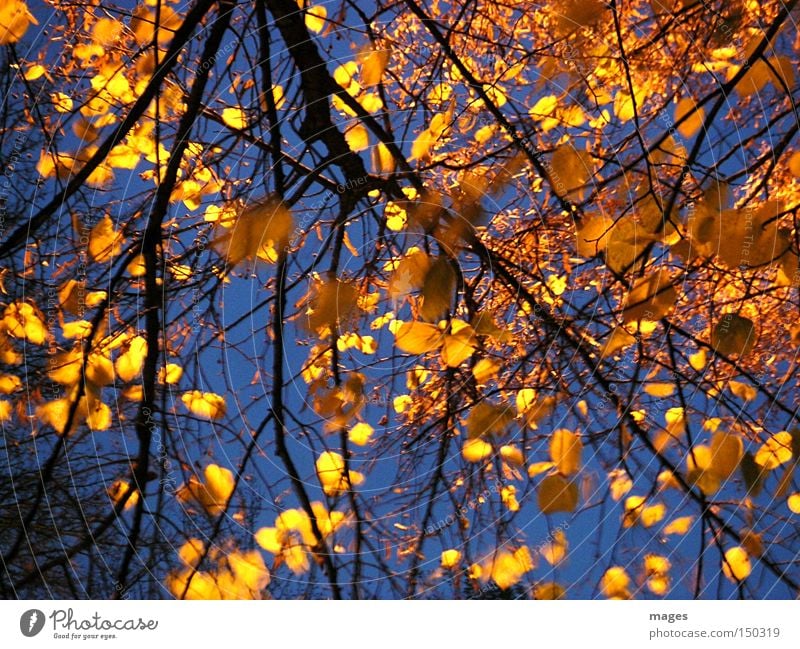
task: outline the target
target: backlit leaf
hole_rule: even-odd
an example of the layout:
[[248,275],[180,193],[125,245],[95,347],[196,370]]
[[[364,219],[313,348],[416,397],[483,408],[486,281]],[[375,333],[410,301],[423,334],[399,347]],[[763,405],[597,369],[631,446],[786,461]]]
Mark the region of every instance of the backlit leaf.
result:
[[550,457],[552,461],[563,475],[569,476],[577,472],[580,467],[583,447],[580,437],[575,433],[566,429],[557,429],[552,435],[549,447]]
[[722,563],[722,570],[724,575],[731,581],[735,583],[746,579],[751,574],[751,564],[749,556],[744,548],[736,546],[726,550]]
[[731,476],[737,469],[744,454],[744,449],[742,439],[737,435],[718,431],[713,435],[711,443],[711,468],[720,478],[724,480]]
[[792,457],[792,436],[790,432],[782,431],[770,437],[757,451],[754,458],[755,463],[767,471],[772,470],[789,461]]
[[198,417],[209,419],[219,419],[225,416],[226,412],[226,403],[224,397],[215,393],[193,390],[182,395],[181,400],[188,410]]
[[600,582],[600,589],[604,597],[615,600],[626,599],[630,599],[631,595],[630,590],[631,581],[624,568],[616,566],[608,569],[604,574]]
[[556,474],[547,476],[542,480],[537,491],[538,501],[539,507],[542,513],[549,514],[561,512],[573,512],[577,506],[578,500],[578,486],[560,475]]
[[120,254],[122,249],[123,239],[122,235],[114,228],[114,224],[109,216],[105,214],[90,231],[88,248],[90,254],[94,260],[100,263],[109,261],[114,257]]
[[443,333],[436,325],[420,322],[412,321],[403,323],[398,330],[396,334],[395,341],[396,346],[402,351],[412,354],[423,354],[439,348],[443,342]]

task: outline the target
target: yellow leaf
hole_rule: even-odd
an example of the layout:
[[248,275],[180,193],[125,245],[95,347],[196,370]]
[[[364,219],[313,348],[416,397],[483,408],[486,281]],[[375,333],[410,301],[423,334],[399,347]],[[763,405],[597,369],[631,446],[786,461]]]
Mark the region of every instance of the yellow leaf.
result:
[[788,167],[792,175],[796,178],[800,178],[800,151],[799,151],[792,154],[790,158],[788,163]]
[[27,341],[32,344],[42,345],[47,341],[48,331],[45,323],[34,306],[26,302],[17,301],[10,304],[5,308],[0,325],[9,336]]
[[526,422],[529,426],[535,430],[541,420],[551,414],[557,403],[556,397],[552,395],[541,397],[538,396],[535,391],[529,388],[523,388],[517,395],[516,403],[518,412],[523,415]]
[[370,50],[365,54],[361,56],[361,75],[362,83],[365,88],[369,88],[380,83],[382,77],[391,55],[391,51],[387,49]]
[[388,174],[393,172],[395,168],[395,162],[392,154],[386,145],[380,142],[372,148],[371,153],[372,164],[376,174]]
[[610,234],[614,225],[614,221],[606,215],[594,213],[587,217],[576,230],[577,250],[578,255],[585,258],[591,258],[605,250],[609,239]]
[[226,412],[226,403],[224,397],[215,393],[193,390],[182,395],[181,400],[188,410],[197,416],[208,419],[219,419],[225,416]]
[[360,88],[359,84],[355,81],[355,77],[357,70],[357,65],[355,61],[349,61],[338,66],[334,71],[333,76],[336,83],[346,90],[351,95],[355,96],[359,92]]
[[409,158],[410,161],[417,160],[426,159],[428,156],[431,148],[435,142],[435,138],[429,129],[424,129],[417,137],[412,145],[411,154]]
[[555,187],[564,186],[564,198],[582,200],[586,193],[586,185],[593,175],[594,162],[587,152],[575,149],[571,144],[562,144],[554,152],[551,159],[549,173]]
[[542,130],[546,132],[558,125],[558,120],[554,119],[546,119],[551,117],[558,106],[558,98],[554,95],[549,95],[541,98],[529,109],[529,114],[533,119],[542,123]]
[[703,493],[707,495],[711,495],[719,489],[721,480],[720,475],[712,468],[713,456],[712,449],[707,445],[697,444],[692,447],[690,453],[686,456],[687,470],[686,479],[691,484],[698,486]]
[[[30,64],[25,72],[23,76],[25,80],[30,81],[34,81],[38,79],[47,74],[46,70],[43,65],[37,64]],[[2,26],[0,23],[0,32],[2,32]]]
[[123,26],[121,22],[112,18],[99,18],[95,23],[92,29],[92,38],[94,42],[101,46],[105,47],[114,44],[122,34]]
[[441,552],[441,566],[446,569],[454,569],[459,565],[462,555],[460,551],[455,549],[449,549]]
[[564,599],[566,592],[564,588],[559,584],[555,582],[546,582],[535,585],[534,589],[534,599],[539,600],[557,600]]
[[353,151],[358,152],[362,151],[368,148],[369,144],[369,135],[367,129],[359,123],[353,125],[344,132],[345,139],[348,145]]
[[792,457],[792,436],[790,432],[782,431],[770,437],[758,450],[755,455],[755,463],[760,466],[765,470],[772,470],[789,461]]
[[173,363],[168,363],[166,366],[160,369],[158,377],[160,382],[171,385],[179,382],[183,374],[183,369],[180,365]]
[[731,476],[737,469],[744,454],[744,449],[742,440],[738,435],[726,433],[719,431],[712,436],[711,447],[712,458],[711,459],[711,468],[723,481]]
[[0,45],[7,45],[18,42],[25,34],[30,24],[38,25],[39,23],[22,0],[4,0],[0,5]]
[[190,478],[189,482],[178,490],[178,498],[183,502],[194,500],[212,516],[217,516],[223,512],[233,492],[235,481],[233,473],[229,470],[214,464],[209,464],[204,470],[204,478],[203,483],[195,477]]
[[311,288],[308,301],[307,320],[308,329],[323,338],[329,335],[337,329],[348,326],[353,320],[358,312],[358,287],[351,281],[335,279],[318,280]]
[[[37,418],[44,424],[49,425],[62,436],[65,432],[67,421],[72,403],[71,399],[67,398],[62,398],[37,406],[36,411]],[[73,431],[74,429],[74,421],[73,423]]]
[[22,382],[20,378],[14,375],[6,374],[0,374],[0,394],[8,395],[18,390],[22,387]]
[[234,266],[246,259],[252,260],[257,258],[271,263],[275,262],[287,246],[294,228],[294,221],[291,211],[279,200],[272,196],[263,201],[250,206],[241,211],[235,223],[215,240],[215,245],[221,254],[225,255],[229,263]]
[[363,482],[363,475],[357,472],[353,471],[346,472],[344,459],[340,454],[330,451],[324,451],[316,461],[316,471],[322,487],[326,495],[335,496],[350,489],[351,487],[359,485]]
[[456,284],[456,275],[447,257],[441,256],[434,260],[426,274],[421,293],[423,301],[420,310],[420,314],[425,321],[437,321],[445,314],[449,312],[454,296]]
[[636,281],[627,297],[623,312],[623,318],[625,322],[632,322],[641,320],[658,321],[670,311],[677,299],[677,293],[668,271],[660,270]]
[[91,401],[85,399],[86,410],[85,414],[87,426],[93,431],[101,431],[110,428],[112,421],[112,414],[109,406],[98,400]]
[[577,485],[569,481],[560,474],[546,476],[542,481],[537,491],[539,507],[542,513],[549,514],[560,512],[573,512],[577,506],[578,500],[578,489]]
[[119,144],[112,148],[107,158],[107,163],[114,168],[134,170],[139,163],[140,153],[127,144]]
[[693,354],[689,358],[689,362],[691,366],[695,371],[700,372],[704,369],[707,361],[707,352],[704,347]]
[[500,369],[499,363],[489,358],[481,358],[475,365],[472,370],[475,381],[479,384],[484,384],[497,375]]
[[242,130],[248,127],[248,122],[247,115],[243,109],[239,107],[224,108],[221,114],[222,120],[227,126],[237,130]]
[[393,407],[396,413],[400,414],[407,411],[413,403],[413,401],[410,395],[399,395],[393,399]]
[[703,125],[705,117],[705,111],[701,108],[697,108],[693,99],[689,98],[683,98],[678,103],[675,110],[675,121],[676,123],[686,116],[688,116],[678,127],[679,133],[686,138],[691,138]]
[[731,581],[735,583],[739,582],[747,578],[751,572],[751,564],[749,556],[743,547],[736,546],[729,549],[725,552],[722,567],[723,574]]
[[524,459],[522,451],[517,447],[513,445],[505,445],[500,448],[501,458],[508,464],[518,467],[522,467],[524,464]]
[[420,322],[413,321],[403,323],[397,331],[395,342],[396,346],[402,351],[413,354],[423,354],[439,348],[443,343],[443,334],[436,325]]
[[311,6],[306,9],[305,23],[307,28],[315,33],[319,33],[324,29],[326,21],[327,13],[325,6],[321,5]]
[[91,352],[88,357],[86,367],[86,377],[88,381],[96,386],[104,386],[113,383],[115,377],[114,366],[111,360],[101,352]]
[[117,479],[109,487],[107,492],[112,501],[115,505],[121,501],[122,499],[128,492],[130,490],[131,492],[126,501],[124,506],[124,510],[132,509],[138,503],[139,497],[139,492],[131,488],[130,484],[125,480]]
[[[148,45],[155,39],[156,13],[142,4],[135,9],[129,25],[134,33],[138,45]],[[160,6],[159,17],[158,44],[165,44],[172,39],[175,31],[182,23],[181,17],[167,5]]]
[[473,463],[477,463],[481,462],[492,455],[493,451],[492,445],[479,438],[473,439],[466,439],[462,447],[462,457],[468,462]]
[[472,439],[497,435],[501,435],[507,428],[514,419],[509,408],[483,401],[472,408],[466,420],[466,427],[469,439]]
[[[254,550],[245,552],[237,551],[228,554],[226,558],[228,564],[236,579],[236,585],[244,586],[245,597],[254,595],[266,588],[270,581],[270,575],[259,552]],[[240,593],[240,588],[235,588],[234,592]],[[242,599],[241,595],[231,599]]]
[[657,503],[653,505],[646,505],[646,496],[638,496],[634,495],[627,498],[624,505],[623,527],[628,528],[638,523],[647,528],[651,527],[661,521],[664,517],[666,513],[666,506],[662,503]]
[[134,380],[141,372],[147,352],[147,342],[142,336],[136,336],[129,341],[127,351],[120,355],[115,363],[115,367],[117,375],[120,379],[125,382]]
[[502,504],[506,506],[511,512],[518,512],[520,507],[516,497],[516,487],[513,485],[508,485],[501,488],[500,496]]
[[516,401],[517,411],[522,414],[528,411],[536,401],[537,396],[535,390],[528,388],[522,388],[517,394]]
[[526,572],[532,569],[529,555],[526,557],[524,553],[514,554],[504,551],[500,551],[492,559],[490,572],[491,578],[501,590],[505,590],[519,582]]
[[651,554],[646,556],[644,560],[644,569],[647,580],[647,585],[650,591],[656,595],[662,596],[666,594],[669,589],[671,584],[671,580],[668,574],[671,567],[670,561],[665,557],[658,555]]
[[549,448],[550,456],[552,461],[563,475],[569,476],[577,472],[580,469],[583,445],[578,435],[566,429],[557,429],[552,435]]
[[0,400],[0,423],[3,422],[9,421],[12,415],[12,404],[5,400]]
[[451,333],[447,334],[443,337],[443,345],[441,353],[442,359],[448,367],[457,367],[465,360],[471,356],[477,348],[477,340],[473,328],[465,322],[455,318],[451,323]]
[[83,352],[77,347],[69,351],[56,353],[50,360],[47,375],[50,380],[63,385],[74,385],[81,379],[81,371],[83,364]]
[[557,529],[553,534],[552,540],[544,545],[540,550],[542,556],[550,565],[555,566],[563,561],[566,557],[569,545],[565,534],[561,529]]
[[360,422],[350,428],[348,435],[349,441],[358,446],[363,446],[367,445],[375,430],[368,423]]
[[650,395],[659,398],[663,398],[671,396],[675,391],[675,387],[674,383],[664,382],[654,382],[646,385],[644,389],[645,392]]
[[756,399],[758,393],[756,388],[743,382],[733,380],[729,380],[728,386],[732,393],[736,396],[746,401],[751,401]]
[[632,489],[633,483],[627,472],[623,469],[615,469],[609,473],[609,487],[613,500],[618,501]]
[[622,567],[616,566],[610,568],[606,571],[601,579],[600,586],[601,591],[604,597],[615,600],[626,599],[630,599],[631,595],[629,589],[631,582],[630,578]]
[[690,516],[686,516],[672,520],[664,529],[664,534],[671,535],[684,535],[688,532],[692,525],[695,517]]
[[56,111],[62,113],[69,113],[73,108],[73,100],[67,95],[61,92],[51,93],[51,100]]
[[115,228],[110,216],[106,215],[100,219],[90,231],[88,248],[91,256],[97,262],[102,263],[110,260],[122,252],[123,237]]
[[600,354],[601,358],[605,359],[613,356],[618,352],[634,343],[637,339],[624,328],[618,326],[613,329],[610,335],[606,340],[601,349]]

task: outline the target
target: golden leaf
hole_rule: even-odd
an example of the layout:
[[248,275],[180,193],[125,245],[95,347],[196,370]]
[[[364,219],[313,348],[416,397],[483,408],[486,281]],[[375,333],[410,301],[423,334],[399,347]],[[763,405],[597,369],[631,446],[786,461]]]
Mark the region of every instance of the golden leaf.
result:
[[457,567],[461,560],[462,554],[458,549],[449,549],[441,552],[441,566],[446,569],[453,569]]
[[438,321],[443,315],[449,312],[454,296],[456,284],[456,275],[450,261],[447,257],[441,256],[434,260],[426,274],[421,293],[423,301],[420,310],[420,314],[425,321]]
[[738,435],[719,431],[712,436],[711,447],[711,468],[723,481],[731,476],[737,469],[744,454],[744,449],[742,440]]
[[577,472],[580,469],[583,446],[580,436],[575,433],[566,429],[557,429],[552,435],[549,447],[550,457],[552,461],[563,475],[569,476]]
[[479,438],[465,440],[462,449],[462,457],[468,462],[473,463],[477,463],[481,462],[492,455],[493,451],[492,445]]
[[747,578],[751,572],[751,564],[749,556],[744,548],[736,546],[726,550],[722,563],[722,570],[724,575],[732,582],[737,583]]
[[203,392],[199,390],[193,390],[182,395],[181,400],[188,410],[198,417],[209,419],[219,419],[225,416],[226,412],[226,403],[223,396],[209,392]]
[[563,476],[556,474],[547,476],[542,480],[537,491],[539,509],[545,514],[550,514],[560,512],[573,512],[577,506],[578,500],[578,489],[577,485],[569,481]]
[[685,117],[685,120],[678,126],[678,130],[681,135],[686,138],[690,138],[703,126],[705,115],[703,108],[697,107],[693,99],[689,98],[683,98],[677,104],[675,110],[675,121],[676,123]]
[[90,232],[88,248],[91,256],[97,262],[102,263],[110,260],[122,252],[123,237],[114,227],[113,221],[107,214],[94,225]]
[[630,599],[631,595],[629,589],[631,581],[623,567],[615,566],[610,568],[606,571],[601,579],[600,586],[601,591],[604,597],[615,600],[624,599]]
[[644,278],[637,280],[633,285],[626,299],[623,314],[624,322],[630,322],[642,320],[653,321],[658,321],[670,311],[677,299],[677,292],[667,270],[660,270]]
[[695,517],[690,516],[686,516],[672,520],[664,529],[664,534],[671,535],[684,535],[688,532],[692,525]]
[[42,345],[46,342],[48,335],[47,327],[37,308],[27,302],[17,301],[8,305],[4,310],[0,326],[9,336],[27,341],[32,344]]
[[755,463],[767,471],[772,470],[789,461],[792,457],[792,436],[790,432],[782,431],[772,436],[759,448],[754,457]]
[[128,349],[117,358],[115,365],[116,374],[122,381],[127,382],[133,380],[140,375],[145,359],[147,352],[147,342],[142,336],[134,336],[128,343]]
[[443,333],[436,325],[425,323],[412,321],[403,323],[397,331],[395,339],[396,346],[402,351],[412,354],[423,354],[439,348],[443,343]]

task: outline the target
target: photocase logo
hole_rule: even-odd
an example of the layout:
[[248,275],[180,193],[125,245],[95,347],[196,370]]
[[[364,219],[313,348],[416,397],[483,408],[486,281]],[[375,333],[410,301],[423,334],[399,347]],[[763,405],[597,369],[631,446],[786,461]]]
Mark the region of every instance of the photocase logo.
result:
[[20,618],[20,629],[23,635],[27,637],[34,637],[43,629],[45,622],[45,616],[43,612],[37,609],[31,609],[24,612]]

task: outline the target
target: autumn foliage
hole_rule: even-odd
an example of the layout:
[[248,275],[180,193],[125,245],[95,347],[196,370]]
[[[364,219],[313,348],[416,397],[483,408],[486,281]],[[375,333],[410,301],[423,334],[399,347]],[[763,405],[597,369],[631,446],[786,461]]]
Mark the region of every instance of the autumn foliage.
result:
[[797,421],[800,331],[800,163],[797,2],[740,0],[364,1],[314,0],[83,2],[0,0],[3,183],[0,187],[0,500],[0,592],[4,597],[349,598],[796,598],[800,593],[800,425]]

